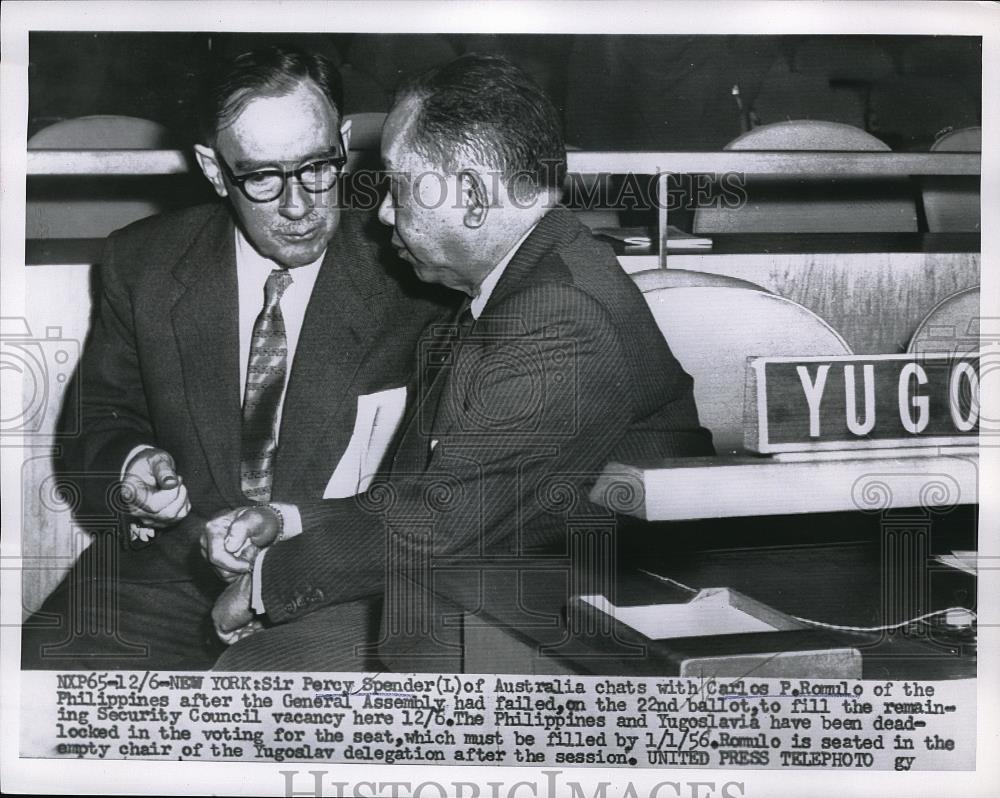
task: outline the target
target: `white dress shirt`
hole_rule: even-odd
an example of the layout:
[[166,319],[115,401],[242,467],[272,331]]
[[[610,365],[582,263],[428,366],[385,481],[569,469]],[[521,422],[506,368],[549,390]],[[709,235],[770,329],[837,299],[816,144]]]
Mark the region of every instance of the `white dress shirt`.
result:
[[[236,229],[236,263],[238,283],[240,391],[241,405],[243,400],[254,324],[264,306],[265,284],[272,271],[278,267],[276,263],[257,252],[240,231]],[[288,270],[292,281],[282,294],[279,305],[285,325],[287,349],[286,389],[308,303],[326,252],[310,264]],[[284,396],[284,389],[276,412],[274,436],[278,440]]]

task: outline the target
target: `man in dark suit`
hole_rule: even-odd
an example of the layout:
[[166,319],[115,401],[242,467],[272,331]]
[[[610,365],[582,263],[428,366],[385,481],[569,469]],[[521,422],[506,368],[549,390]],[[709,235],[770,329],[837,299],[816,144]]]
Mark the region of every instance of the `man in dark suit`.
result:
[[[102,261],[100,308],[80,365],[82,434],[68,445],[69,475],[82,497],[77,518],[109,519],[122,510],[127,518],[118,535],[100,535],[45,604],[25,625],[22,662],[28,668],[207,668],[222,650],[210,620],[211,607],[225,585],[200,555],[198,544],[206,526],[226,528],[251,507],[269,504],[291,530],[298,522],[295,505],[360,489],[352,462],[379,454],[368,450],[372,432],[358,421],[365,402],[406,384],[420,330],[441,309],[421,295],[427,291],[370,236],[381,229],[374,218],[338,207],[350,131],[341,128],[341,82],[334,66],[321,57],[301,51],[270,48],[241,55],[218,74],[207,97],[197,162],[223,202],[141,221],[110,236]],[[330,474],[341,459],[345,464],[335,481]]]
[[[240,575],[216,604],[214,616],[221,630],[233,630],[265,617],[273,626],[237,642],[220,660],[216,668],[330,669],[345,659],[342,613],[383,603],[381,636],[354,652],[377,652],[383,667],[411,670],[461,670],[465,663],[460,614],[474,611],[510,627],[560,608],[533,599],[555,580],[564,605],[569,587],[570,527],[592,509],[587,492],[609,459],[711,454],[710,436],[698,423],[690,378],[673,358],[639,292],[612,253],[556,203],[566,171],[557,112],[531,79],[502,58],[468,55],[429,73],[402,90],[383,129],[382,153],[391,183],[379,217],[393,228],[393,243],[421,280],[462,291],[468,298],[450,324],[435,325],[422,343],[415,399],[404,420],[394,457],[384,476],[360,497],[299,505],[303,533],[276,539],[279,518],[264,510],[233,539],[208,529],[204,548],[215,567]],[[229,553],[244,546],[258,553],[252,567]]]

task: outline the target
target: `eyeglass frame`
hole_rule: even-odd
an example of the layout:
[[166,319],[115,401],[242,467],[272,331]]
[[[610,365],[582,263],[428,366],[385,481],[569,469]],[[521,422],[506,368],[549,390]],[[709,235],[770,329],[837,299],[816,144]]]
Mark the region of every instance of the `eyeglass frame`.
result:
[[[310,194],[323,194],[332,190],[340,178],[340,174],[348,160],[348,152],[345,145],[342,131],[338,132],[341,156],[318,158],[293,169],[278,167],[255,170],[243,175],[237,175],[217,150],[214,154],[216,159],[229,181],[236,186],[248,201],[260,204],[276,201],[286,191],[289,177],[294,177],[300,186]],[[267,173],[280,174],[282,182],[280,191],[268,199],[259,199],[251,196],[248,192],[245,183],[254,176]],[[334,180],[328,188],[316,190],[310,189],[302,179],[302,173],[307,169],[316,165],[329,162],[333,164],[338,173]]]

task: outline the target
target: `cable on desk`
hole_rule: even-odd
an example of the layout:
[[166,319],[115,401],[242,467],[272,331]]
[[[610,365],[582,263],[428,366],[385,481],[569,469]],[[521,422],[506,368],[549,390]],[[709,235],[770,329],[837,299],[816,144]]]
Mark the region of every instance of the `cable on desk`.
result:
[[700,591],[671,578],[639,568],[638,571],[659,580],[673,585],[692,593],[698,593]]
[[[977,620],[977,614],[968,608],[955,606],[927,613],[908,620],[892,624],[868,627],[833,624],[793,615],[788,615],[793,619],[806,624],[835,630],[857,632],[871,632],[890,631],[908,626],[934,617],[952,612],[961,613],[970,620],[968,624],[955,624],[959,625],[968,625]],[[671,578],[640,568],[639,571],[660,581],[668,583],[687,591],[696,594],[700,591]]]
[[970,623],[965,625],[971,625],[971,621],[977,620],[977,614],[968,608],[955,606],[927,613],[911,619],[893,624],[866,627],[834,624],[818,621],[794,615],[789,615],[795,620],[811,625],[835,630],[859,632],[869,632],[890,631],[908,626],[933,617],[953,612],[960,612],[971,618]]

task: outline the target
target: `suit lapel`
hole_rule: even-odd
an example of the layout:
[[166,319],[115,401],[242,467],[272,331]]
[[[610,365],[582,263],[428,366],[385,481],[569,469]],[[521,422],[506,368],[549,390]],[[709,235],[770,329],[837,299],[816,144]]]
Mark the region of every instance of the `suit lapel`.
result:
[[[377,308],[377,297],[385,288],[377,270],[383,267],[374,259],[372,248],[356,238],[361,234],[351,213],[342,212],[340,227],[328,250],[312,292],[296,351],[283,406],[273,493],[280,495],[293,486],[314,452],[342,451],[351,435],[356,401],[350,389],[355,382],[358,370],[382,328]],[[330,435],[342,437],[343,443],[327,441]]]
[[181,364],[189,412],[214,480],[221,494],[230,501],[238,501],[241,495],[239,480],[241,410],[239,396],[239,332],[238,291],[235,260],[234,229],[225,208],[220,207],[203,227],[172,272],[184,289],[173,306],[171,316]]
[[504,296],[516,290],[522,283],[532,280],[536,265],[554,248],[565,244],[580,234],[581,225],[567,209],[557,206],[542,218],[514,255],[496,286],[481,315],[481,319],[490,317],[491,306],[495,306]]
[[570,240],[579,234],[580,224],[567,209],[555,208],[542,218],[514,255],[501,277],[478,319],[473,325],[464,344],[454,348],[454,366],[435,383],[424,399],[427,414],[424,418],[433,418],[433,423],[427,426],[435,439],[451,431],[457,414],[465,413],[464,407],[450,408],[450,404],[465,401],[464,395],[457,394],[473,386],[456,382],[453,378],[454,373],[475,373],[475,366],[463,365],[459,361],[479,357],[478,350],[498,334],[503,337],[511,335],[510,319],[496,316],[493,310],[505,296],[534,279],[538,262],[553,248]]

